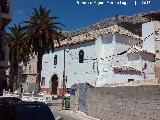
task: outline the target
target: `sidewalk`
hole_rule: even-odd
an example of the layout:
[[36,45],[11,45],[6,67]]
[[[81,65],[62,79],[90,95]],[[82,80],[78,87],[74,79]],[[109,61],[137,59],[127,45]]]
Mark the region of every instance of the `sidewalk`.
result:
[[57,106],[52,106],[49,108],[53,111],[55,111],[61,115],[64,116],[64,120],[65,120],[65,116],[67,116],[67,119],[69,117],[74,119],[75,120],[99,120],[101,119],[94,118],[87,115],[85,115],[87,114],[79,111],[72,112],[74,111],[68,110],[62,110],[60,105],[59,107]]
[[[99,120],[101,119],[94,118],[89,116],[85,113],[78,111],[74,112],[70,110],[61,110],[61,112],[65,113],[63,114],[68,114],[76,116],[80,118],[81,118],[81,120],[83,119],[84,120]],[[86,119],[84,119],[84,118],[85,118]]]

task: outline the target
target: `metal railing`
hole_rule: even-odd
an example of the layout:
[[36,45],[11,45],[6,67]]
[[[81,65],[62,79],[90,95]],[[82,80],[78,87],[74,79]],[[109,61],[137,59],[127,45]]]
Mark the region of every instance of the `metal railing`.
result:
[[10,6],[10,1],[6,0],[2,0],[0,3],[1,8],[1,12],[4,13],[9,14]]
[[46,92],[36,93],[34,93],[34,91],[31,93],[27,93],[23,91],[23,93],[19,93],[18,91],[12,92],[9,91],[11,90],[7,91],[3,90],[3,97],[17,97],[24,101],[35,101],[47,103],[52,103],[52,96],[47,94]]
[[2,4],[1,8],[1,12],[7,14],[9,14],[9,6],[8,5],[4,5]]

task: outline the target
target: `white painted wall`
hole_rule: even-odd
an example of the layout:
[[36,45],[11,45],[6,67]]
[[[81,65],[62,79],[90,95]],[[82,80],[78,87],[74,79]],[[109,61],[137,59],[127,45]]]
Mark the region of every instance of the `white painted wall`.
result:
[[[133,61],[127,61],[131,59],[131,58],[128,59],[127,53],[125,53],[121,55],[117,55],[117,54],[127,50],[130,47],[140,41],[132,38],[115,33],[116,34],[110,34],[97,38],[97,40],[70,46],[66,46],[66,68],[67,84],[67,88],[71,87],[71,85],[78,83],[82,83],[87,82],[93,85],[99,86],[103,86],[106,84],[124,83],[128,82],[128,79],[132,78],[136,80],[143,80],[143,74],[128,74],[130,73],[122,74],[118,74],[113,71],[113,66],[131,65],[132,66],[136,67],[138,69],[142,69],[144,63],[147,63],[147,69],[143,72],[145,72],[148,79],[150,79],[154,78],[154,63],[147,59],[143,59],[142,55],[137,59]],[[56,48],[55,52],[53,53],[43,55],[42,73],[42,77],[45,77],[45,86],[42,86],[42,88],[49,88],[49,83],[51,80],[51,78],[55,73],[58,77],[58,87],[62,87],[63,74],[64,64],[64,48]],[[79,55],[78,55],[80,50],[84,50],[84,63],[79,63]],[[54,56],[57,55],[57,65],[54,65]],[[154,60],[154,54],[153,56],[152,60]]]
[[[128,65],[137,69],[142,70],[144,68],[144,64],[146,63],[147,65],[146,69],[143,70],[144,71],[140,73],[134,72],[131,73],[127,72],[121,72],[114,74],[114,78],[113,80],[114,84],[117,83],[127,83],[128,81],[128,79],[141,80],[148,79],[146,80],[151,80],[155,78],[154,65],[154,55],[152,54],[144,53],[138,52],[140,53],[132,53],[128,54]],[[145,74],[146,78],[144,76]]]
[[[155,32],[159,27],[160,29],[160,22],[158,21],[153,21],[149,22],[142,24],[142,39],[144,40],[143,43],[143,47],[144,49],[149,51],[150,52],[155,54]],[[150,37],[147,36],[152,35]],[[144,38],[149,37],[147,39]]]
[[[83,83],[88,81],[90,84],[94,85],[96,84],[95,77],[96,76],[95,73],[94,68],[96,68],[96,64],[94,59],[96,58],[96,52],[95,41],[90,41],[92,42],[88,42],[77,45],[71,46],[69,46],[67,50],[69,51],[67,55],[66,53],[66,57],[69,58],[66,62],[67,62],[66,70],[67,74],[70,74],[67,76],[68,80],[68,86],[70,86],[76,83]],[[79,55],[78,55],[80,50],[83,50],[84,52],[84,59],[87,59],[83,61],[85,62],[83,63],[79,63]]]
[[[77,45],[69,46],[66,47],[66,70],[67,82],[66,86],[69,87],[71,87],[71,85],[78,83],[88,82],[93,85],[97,84],[96,83],[96,74],[94,70],[95,67],[96,69],[96,65],[95,60],[91,60],[96,58],[96,52],[95,41],[91,41],[91,42],[82,43]],[[45,77],[45,86],[42,86],[42,88],[47,87],[48,89],[49,85],[49,81],[51,81],[51,77],[55,74],[57,74],[58,75],[59,87],[62,87],[63,73],[64,63],[63,58],[64,60],[64,53],[63,48],[56,48],[55,52],[53,53],[47,54],[43,56],[42,73],[42,77]],[[80,50],[83,50],[84,52],[84,60],[85,58],[84,63],[79,63],[79,55],[78,55]],[[57,65],[54,65],[54,56],[57,55]]]
[[137,73],[133,74],[126,73],[122,72],[124,73],[116,73],[114,76],[113,82],[111,84],[125,83],[129,82],[128,81],[128,79],[140,80],[144,80],[141,78],[143,78],[142,74],[135,74]]
[[127,54],[126,53],[121,55],[117,55],[117,54],[122,52],[128,50],[129,47],[140,41],[138,40],[136,40],[129,37],[120,35],[116,33],[115,34],[104,36],[102,38],[102,47],[101,58],[104,60],[99,60],[100,75],[98,77],[98,81],[97,86],[103,86],[105,84],[113,84],[117,82],[117,78],[119,78],[119,79],[120,81],[118,83],[123,81],[120,80],[121,79],[119,76],[116,76],[114,72],[112,67],[115,66],[119,66],[126,65],[128,62]]
[[57,52],[52,53],[48,54],[45,54],[43,57],[42,64],[42,68],[41,77],[45,77],[45,86],[42,86],[42,88],[49,88],[49,81],[51,81],[51,77],[55,74],[59,75],[58,76],[58,81],[59,83],[58,84],[60,88],[62,77],[63,79],[63,49],[58,48],[57,50],[58,50],[57,66],[58,67],[54,66],[54,56],[57,55]]
[[154,54],[142,53],[141,57],[142,61],[142,63],[140,64],[143,69],[144,67],[145,62],[147,65],[146,69],[143,70],[144,74],[145,73],[147,81],[148,80],[155,79],[155,68],[154,70],[155,62],[155,58]]
[[[111,57],[108,56],[112,56],[114,54],[115,44],[116,44],[114,38],[115,36],[112,34],[107,35],[102,37],[102,42],[100,56],[101,59],[98,60],[98,67],[99,72],[97,86],[104,86],[102,85],[106,84],[107,80],[111,79],[112,69],[111,70],[112,61]],[[107,57],[109,58],[106,58]]]

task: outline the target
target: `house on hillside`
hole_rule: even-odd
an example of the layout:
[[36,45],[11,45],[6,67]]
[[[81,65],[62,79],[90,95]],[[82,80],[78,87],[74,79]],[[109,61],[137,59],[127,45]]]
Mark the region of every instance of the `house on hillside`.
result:
[[153,21],[142,24],[142,39],[141,37],[130,32],[122,27],[115,25],[105,28],[92,31],[75,36],[67,39],[61,42],[61,47],[56,46],[55,52],[53,53],[43,55],[41,78],[42,76],[41,85],[41,90],[49,92],[52,94],[62,94],[63,82],[63,78],[65,78],[65,83],[67,88],[69,88],[74,84],[87,82],[94,86],[100,87],[102,86],[120,84],[124,83],[128,83],[132,81],[143,80],[152,80],[156,78],[157,74],[154,70],[159,69],[159,65],[157,62],[159,58],[160,44],[158,47],[159,41],[159,31],[156,29],[160,27],[160,21]]

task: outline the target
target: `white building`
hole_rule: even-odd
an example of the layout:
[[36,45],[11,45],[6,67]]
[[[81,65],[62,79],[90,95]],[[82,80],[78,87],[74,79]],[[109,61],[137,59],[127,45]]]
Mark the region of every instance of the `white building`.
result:
[[[151,22],[145,23],[142,26],[142,38],[117,25],[112,26],[76,36],[61,42],[62,47],[56,47],[55,51],[54,53],[46,54],[43,57],[42,70],[41,74],[42,78],[41,87],[42,91],[48,91],[52,94],[61,94],[62,89],[63,85],[64,59],[65,54],[65,78],[67,78],[66,87],[69,88],[74,84],[87,82],[95,86],[100,86],[113,85],[118,84],[127,83],[131,81],[150,80],[155,79],[155,53],[157,58],[159,57],[158,46],[156,49],[155,36],[160,35],[156,31],[160,26],[160,22],[156,21]],[[145,36],[148,38],[144,40]],[[155,35],[155,30],[157,34]]]

